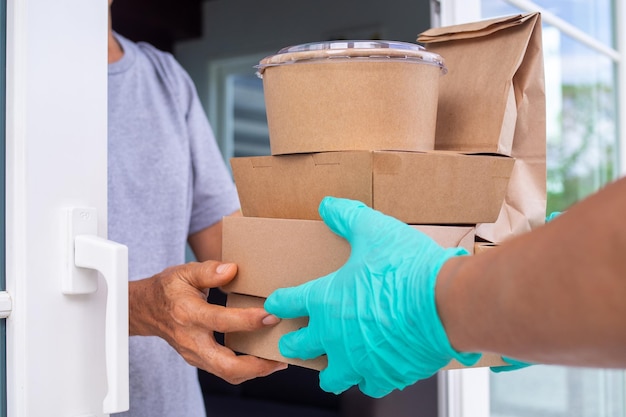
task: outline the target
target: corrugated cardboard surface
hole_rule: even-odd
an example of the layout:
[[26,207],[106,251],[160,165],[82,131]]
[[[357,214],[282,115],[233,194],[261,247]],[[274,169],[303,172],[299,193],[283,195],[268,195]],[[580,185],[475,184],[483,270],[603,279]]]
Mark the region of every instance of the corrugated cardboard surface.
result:
[[347,151],[291,155],[232,158],[231,164],[244,216],[298,219],[319,219],[318,206],[323,197],[330,196],[359,200],[376,209],[410,224],[472,224],[495,221],[501,209],[514,163],[512,158],[489,155],[469,155],[453,152],[391,152]]
[[[252,332],[235,332],[225,334],[225,345],[235,351],[282,362],[317,370],[323,370],[327,365],[327,357],[323,356],[310,360],[293,359],[282,356],[278,348],[278,342],[281,336],[306,326],[309,318],[285,319],[276,326]],[[264,298],[254,297],[231,293],[227,299],[227,306],[235,308],[263,307]],[[482,367],[508,365],[499,355],[489,354],[483,354],[482,358],[473,367]],[[444,370],[467,368],[454,360],[446,366]]]
[[[350,246],[347,241],[335,234],[320,220],[306,220],[241,217],[225,217],[223,221],[222,258],[223,262],[232,262],[238,264],[238,273],[236,278],[221,289],[227,292],[233,292],[261,297],[266,297],[278,288],[299,285],[308,281],[328,274],[340,268],[348,259],[350,252]],[[443,247],[464,247],[472,254],[474,248],[475,226],[437,226],[419,225],[414,227],[428,235]]]

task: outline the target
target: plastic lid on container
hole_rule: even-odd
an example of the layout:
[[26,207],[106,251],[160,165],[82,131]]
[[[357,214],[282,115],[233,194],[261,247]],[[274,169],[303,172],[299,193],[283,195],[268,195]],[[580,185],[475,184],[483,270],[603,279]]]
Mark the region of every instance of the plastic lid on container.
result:
[[435,53],[426,51],[421,45],[406,42],[378,40],[338,40],[332,41],[309,43],[287,47],[279,50],[276,54],[263,58],[257,66],[257,76],[261,77],[266,68],[298,63],[333,60],[367,60],[371,61],[392,60],[401,60],[438,66],[445,75],[447,71],[442,57]]

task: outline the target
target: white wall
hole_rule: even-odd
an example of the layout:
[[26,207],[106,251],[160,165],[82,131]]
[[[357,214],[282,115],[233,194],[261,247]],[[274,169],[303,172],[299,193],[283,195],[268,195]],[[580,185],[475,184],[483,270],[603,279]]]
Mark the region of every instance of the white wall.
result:
[[420,32],[430,27],[430,0],[318,0],[314,1],[292,0],[213,0],[204,2],[203,13],[203,38],[196,40],[181,42],[175,46],[175,56],[192,77],[199,91],[201,99],[206,107],[208,91],[208,65],[210,60],[259,53],[270,54],[286,46],[335,38],[363,38],[378,37],[384,39],[414,42]]

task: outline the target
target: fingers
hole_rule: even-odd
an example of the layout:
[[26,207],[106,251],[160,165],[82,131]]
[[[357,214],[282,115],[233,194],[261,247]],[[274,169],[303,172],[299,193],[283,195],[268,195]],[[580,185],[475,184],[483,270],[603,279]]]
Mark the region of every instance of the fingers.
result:
[[392,227],[403,226],[405,224],[392,217],[386,215],[369,207],[360,201],[331,197],[325,197],[321,202],[319,208],[319,214],[329,228],[338,235],[353,243],[355,235],[368,236],[376,236],[380,233],[388,233]]
[[262,308],[234,308],[210,304],[204,303],[199,303],[195,309],[195,316],[193,320],[204,328],[221,333],[225,333],[243,331],[251,331],[276,324],[281,320],[277,317],[270,314]]
[[307,300],[309,296],[311,289],[314,284],[314,280],[296,287],[282,288],[274,291],[266,300],[264,304],[265,310],[270,313],[281,318],[295,318],[308,316]]
[[354,372],[349,372],[349,366],[335,366],[330,356],[329,358],[329,363],[328,367],[320,372],[320,388],[327,392],[333,393],[337,395],[347,390],[351,387],[360,383],[361,377]]
[[286,364],[249,356],[238,356],[231,350],[216,343],[213,334],[215,332],[225,333],[243,331],[251,331],[276,324],[281,320],[260,308],[232,308],[207,303],[204,293],[207,288],[219,287],[227,283],[235,277],[237,268],[235,264],[208,261],[201,263],[191,263],[170,268],[148,280],[155,294],[152,298],[155,302],[141,304],[160,318],[156,322],[161,324],[158,329],[146,334],[158,335],[168,341],[188,363],[214,374],[234,384],[258,377],[268,375],[278,370],[286,368]]
[[193,262],[166,270],[165,272],[169,272],[174,274],[194,287],[201,290],[223,286],[232,280],[236,276],[237,270],[237,265],[232,263],[222,263],[215,261],[206,261],[201,263]]
[[309,327],[305,327],[297,331],[289,333],[281,337],[279,341],[279,349],[282,355],[289,358],[296,358],[306,360],[316,358],[326,353],[323,347]]
[[364,394],[374,398],[381,398],[391,393],[394,388],[384,388],[375,384],[369,383],[365,380],[358,384],[360,389]]
[[283,370],[287,368],[287,364],[280,362],[263,359],[257,357],[246,355],[236,355],[232,350],[217,344],[212,356],[206,359],[201,363],[193,365],[217,376],[232,384],[238,384],[248,380],[269,375],[277,371]]
[[[183,298],[181,293],[175,308],[183,311],[180,317],[187,317],[191,321],[195,322],[202,326],[218,332],[249,331],[258,329],[268,325],[273,325],[281,321],[276,317],[269,314],[262,308],[228,308],[212,304],[208,304],[204,298],[192,297]],[[184,282],[197,289],[212,288],[218,287],[227,283],[235,277],[237,269],[236,264],[229,263],[223,264],[211,261],[200,263],[191,263],[176,271]]]
[[351,242],[352,233],[351,232],[355,225],[360,213],[369,209],[364,203],[354,200],[331,197],[325,197],[321,202],[319,208],[319,214],[326,224],[333,232]]
[[331,392],[338,395],[352,387],[358,385],[359,389],[365,394],[374,398],[381,398],[392,392],[394,388],[389,385],[384,383],[383,378],[378,378],[378,380],[369,380],[365,379],[361,376],[349,366],[335,366],[329,361],[329,366],[320,372],[320,386],[324,391]]

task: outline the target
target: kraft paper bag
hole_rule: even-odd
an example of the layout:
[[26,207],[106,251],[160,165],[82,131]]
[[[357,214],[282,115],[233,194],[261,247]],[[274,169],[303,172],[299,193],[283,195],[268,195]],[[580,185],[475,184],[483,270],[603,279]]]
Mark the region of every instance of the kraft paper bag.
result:
[[546,209],[546,120],[544,74],[542,49],[541,18],[540,13],[529,13],[459,25],[431,29],[421,33],[417,39],[428,50],[439,54],[444,58],[448,73],[441,77],[435,147],[440,150],[504,154],[516,159],[503,205],[496,223],[478,224],[477,236],[494,243],[499,243],[508,238],[528,231],[544,222]]

